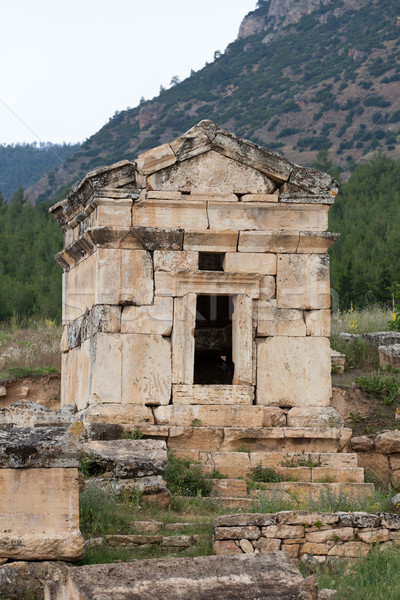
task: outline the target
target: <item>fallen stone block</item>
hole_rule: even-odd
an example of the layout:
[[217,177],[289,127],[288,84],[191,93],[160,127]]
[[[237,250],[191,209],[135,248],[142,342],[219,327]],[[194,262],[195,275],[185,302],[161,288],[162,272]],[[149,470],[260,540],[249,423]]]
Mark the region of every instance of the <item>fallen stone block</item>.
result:
[[[303,587],[303,578],[295,565],[281,552],[252,555],[242,553],[240,548],[241,555],[227,556],[216,556],[176,559],[155,559],[125,563],[70,567],[65,575],[58,581],[46,582],[46,599],[51,600],[70,600],[73,596],[84,600],[99,600],[106,597],[112,598],[118,589],[118,599],[123,600],[133,600],[139,597],[143,600],[210,600],[253,600],[257,598],[265,600],[298,600]],[[318,596],[307,594],[304,598],[313,600]]]
[[400,365],[400,342],[392,345],[383,345],[378,347],[379,357],[379,362],[380,366],[384,366],[388,364],[398,369]]
[[114,479],[126,479],[151,476],[156,475],[162,475],[165,469],[167,462],[167,458],[166,443],[161,440],[132,440],[127,439],[123,440],[99,441],[90,441],[82,446],[90,462],[89,469],[89,474],[91,469],[98,473],[100,469],[104,472],[111,472]]

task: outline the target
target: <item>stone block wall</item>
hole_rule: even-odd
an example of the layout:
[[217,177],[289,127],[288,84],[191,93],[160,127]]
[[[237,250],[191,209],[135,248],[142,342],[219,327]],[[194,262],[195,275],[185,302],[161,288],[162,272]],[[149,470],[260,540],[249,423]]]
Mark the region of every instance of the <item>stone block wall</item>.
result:
[[[135,163],[124,161],[89,174],[71,195],[52,209],[65,234],[65,246],[58,259],[64,270],[63,295],[64,333],[62,343],[62,405],[71,404],[81,411],[90,411],[92,405],[107,404],[109,413],[136,415],[136,423],[157,423],[156,410],[163,414],[162,421],[179,424],[175,413],[181,404],[223,404],[224,390],[220,399],[213,389],[194,384],[196,304],[197,296],[231,296],[233,304],[232,327],[232,357],[234,368],[231,395],[242,408],[245,422],[253,422],[253,405],[285,407],[328,406],[331,394],[329,266],[327,250],[337,237],[327,232],[327,216],[338,186],[328,175],[294,165],[282,157],[222,130],[205,120],[177,140],[141,155]],[[220,255],[222,265],[214,271],[200,266],[205,254]]]
[[218,517],[213,524],[213,541],[216,554],[243,554],[282,551],[291,558],[296,560],[312,555],[318,562],[323,562],[329,557],[359,558],[368,555],[372,544],[378,544],[381,548],[398,544],[400,537],[400,515],[381,513],[377,514],[359,513],[320,513],[300,511],[286,511],[273,514],[251,514],[229,515]]

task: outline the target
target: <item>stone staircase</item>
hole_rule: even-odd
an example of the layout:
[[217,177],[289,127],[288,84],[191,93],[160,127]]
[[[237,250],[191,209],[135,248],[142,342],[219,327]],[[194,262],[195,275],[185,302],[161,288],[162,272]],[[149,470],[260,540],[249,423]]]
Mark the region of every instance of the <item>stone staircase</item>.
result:
[[[220,497],[222,504],[228,507],[239,506],[245,507],[261,492],[267,494],[277,490],[287,494],[293,494],[299,499],[312,497],[317,498],[323,490],[328,490],[335,495],[342,493],[359,496],[371,494],[374,488],[373,484],[364,483],[364,469],[357,466],[357,454],[348,452],[348,448],[352,433],[351,429],[330,426],[308,427],[281,426],[269,427],[220,427],[208,425],[188,426],[179,424],[179,418],[175,418],[169,425],[148,425],[140,428],[145,437],[159,437],[165,440],[168,446],[177,456],[184,457],[202,465],[202,469],[210,475],[218,474],[218,478],[213,479],[214,490]],[[251,469],[259,465],[273,468],[275,473],[281,477],[283,481],[257,484],[247,487],[246,478]]]

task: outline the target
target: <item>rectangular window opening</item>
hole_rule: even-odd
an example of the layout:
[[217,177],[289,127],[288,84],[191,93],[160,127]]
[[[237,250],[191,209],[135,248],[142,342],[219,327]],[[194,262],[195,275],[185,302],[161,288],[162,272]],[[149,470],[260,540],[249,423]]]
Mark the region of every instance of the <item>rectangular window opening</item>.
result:
[[215,253],[199,252],[198,265],[198,270],[213,271],[223,271],[223,264],[225,253]]
[[195,344],[194,383],[202,385],[232,385],[234,372],[234,364],[232,360],[232,326],[233,300],[232,296],[216,296],[198,295],[196,309],[196,321],[194,334]]

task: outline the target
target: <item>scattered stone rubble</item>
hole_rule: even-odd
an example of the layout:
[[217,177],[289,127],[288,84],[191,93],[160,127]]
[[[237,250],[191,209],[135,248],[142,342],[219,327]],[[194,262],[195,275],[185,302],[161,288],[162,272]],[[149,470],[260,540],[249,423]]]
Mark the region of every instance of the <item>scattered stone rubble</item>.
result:
[[368,555],[372,544],[378,544],[381,548],[398,544],[400,537],[400,515],[381,513],[375,514],[361,513],[322,513],[299,511],[286,511],[273,514],[245,514],[220,516],[213,523],[213,537],[215,550],[218,555],[268,553],[280,550],[294,560],[305,559],[310,556],[322,563],[329,557],[359,558]]

